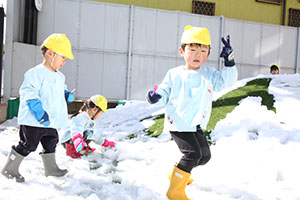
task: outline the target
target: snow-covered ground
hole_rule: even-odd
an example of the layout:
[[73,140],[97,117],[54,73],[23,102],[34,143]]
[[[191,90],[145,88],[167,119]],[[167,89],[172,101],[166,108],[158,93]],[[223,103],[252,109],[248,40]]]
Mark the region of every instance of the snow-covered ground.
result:
[[[292,75],[260,76],[273,78],[268,91],[275,96],[277,114],[261,105],[261,97],[249,97],[241,101],[239,106],[223,120],[219,121],[212,135],[215,145],[211,145],[212,159],[204,166],[200,166],[192,170],[193,183],[186,188],[187,196],[194,200],[202,199],[209,200],[227,200],[231,199],[246,200],[300,200],[299,186],[300,182],[300,74]],[[97,121],[99,128],[107,138],[117,141],[117,150],[111,149],[104,149],[94,144],[97,149],[94,153],[80,159],[75,160],[65,156],[65,149],[59,144],[57,148],[57,163],[62,168],[67,168],[70,172],[64,177],[45,177],[42,161],[39,155],[42,147],[25,158],[20,167],[20,172],[27,180],[23,183],[17,183],[0,175],[0,200],[19,199],[52,199],[75,200],[79,199],[98,200],[166,200],[165,195],[169,185],[168,175],[176,162],[180,159],[181,155],[174,141],[170,139],[170,135],[166,132],[156,139],[146,136],[143,130],[154,122],[150,119],[140,122],[140,120],[154,113],[162,112],[161,108],[153,107],[142,101],[131,101],[122,106],[110,110]],[[18,141],[18,128],[15,118],[0,125],[0,169],[4,165],[12,145],[16,145]],[[239,81],[232,89],[243,85],[250,79]],[[136,138],[130,139],[126,136],[135,134]]]

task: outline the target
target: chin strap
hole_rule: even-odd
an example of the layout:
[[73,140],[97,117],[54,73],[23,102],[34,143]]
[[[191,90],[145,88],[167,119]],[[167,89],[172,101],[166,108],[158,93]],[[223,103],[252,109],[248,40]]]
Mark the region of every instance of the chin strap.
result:
[[57,71],[54,66],[53,63],[56,56],[56,53],[54,51],[54,55],[51,61],[50,65],[54,71]]
[[94,120],[94,118],[101,110],[99,107],[96,113],[95,113],[91,119]]

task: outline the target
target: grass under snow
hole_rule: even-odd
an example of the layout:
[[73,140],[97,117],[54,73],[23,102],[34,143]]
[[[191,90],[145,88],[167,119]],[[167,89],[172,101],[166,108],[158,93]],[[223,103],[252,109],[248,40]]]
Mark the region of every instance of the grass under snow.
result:
[[[276,112],[274,105],[273,107],[274,101],[274,96],[268,93],[268,89],[271,79],[269,78],[261,78],[255,79],[250,81],[244,86],[234,90],[222,96],[218,99],[212,103],[212,111],[209,123],[206,130],[204,131],[208,138],[210,138],[210,134],[212,130],[214,130],[215,126],[219,120],[224,119],[228,113],[232,112],[235,107],[237,106],[239,101],[249,96],[262,97],[262,105],[266,105],[269,110]],[[155,123],[146,130],[149,136],[157,137],[163,132],[164,118],[164,114],[160,114],[162,115],[153,116]]]

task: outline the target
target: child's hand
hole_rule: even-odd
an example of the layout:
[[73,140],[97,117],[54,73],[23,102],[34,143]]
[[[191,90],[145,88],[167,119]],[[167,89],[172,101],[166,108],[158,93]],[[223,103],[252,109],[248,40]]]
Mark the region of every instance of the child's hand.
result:
[[221,58],[222,56],[225,60],[225,66],[230,67],[235,65],[233,49],[232,48],[230,45],[230,37],[228,34],[226,38],[228,40],[226,41],[223,36],[222,38],[222,42],[224,45],[222,51],[220,55]]
[[107,141],[109,140],[105,139],[103,144],[101,145],[104,147],[115,147],[116,145],[116,143],[112,141]]
[[157,94],[156,91],[158,87],[157,86],[156,84],[154,87],[154,90],[152,90],[148,91],[146,96],[146,100],[151,104],[157,103],[161,97],[161,95]]
[[29,99],[31,100],[27,100],[27,104],[29,108],[29,109],[32,113],[36,119],[39,123],[45,126],[49,126],[50,124],[49,117],[47,113],[43,108],[42,106],[42,102],[38,99]]
[[68,90],[64,90],[65,98],[67,102],[67,103],[71,103],[72,102],[75,100],[75,97],[72,90],[70,93]]
[[39,123],[45,126],[49,126],[50,124],[49,117],[46,111],[45,111],[43,116],[42,117],[39,121]]
[[79,133],[75,135],[74,135],[72,139],[74,146],[77,152],[79,152],[83,150],[85,146],[87,146],[86,142],[84,141],[81,134]]

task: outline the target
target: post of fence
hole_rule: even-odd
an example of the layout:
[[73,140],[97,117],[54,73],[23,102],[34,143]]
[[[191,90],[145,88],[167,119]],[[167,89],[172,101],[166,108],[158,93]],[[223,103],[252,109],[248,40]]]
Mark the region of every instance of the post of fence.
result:
[[296,55],[295,59],[296,57],[295,62],[295,73],[299,72],[298,71],[298,67],[299,53],[300,39],[300,27],[298,27],[297,30],[297,34],[296,49]]
[[4,16],[5,18],[4,8],[2,7],[0,7],[0,57],[1,55],[0,62],[0,103],[1,105],[2,95],[2,69],[3,53],[3,43],[4,27]]

